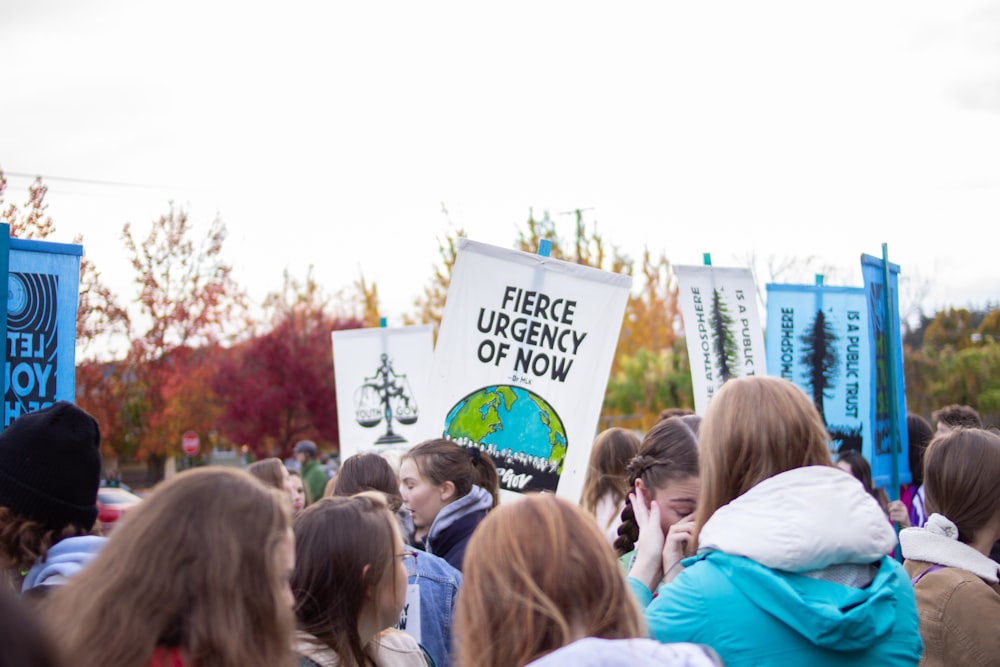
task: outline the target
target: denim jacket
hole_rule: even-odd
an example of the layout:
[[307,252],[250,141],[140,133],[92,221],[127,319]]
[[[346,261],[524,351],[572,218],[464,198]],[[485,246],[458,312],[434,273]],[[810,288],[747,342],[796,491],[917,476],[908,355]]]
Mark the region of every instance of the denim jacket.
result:
[[416,574],[409,578],[409,584],[415,584],[419,587],[420,597],[421,633],[418,641],[434,661],[437,667],[452,667],[452,653],[451,640],[454,611],[458,591],[462,582],[462,574],[442,558],[417,549]]

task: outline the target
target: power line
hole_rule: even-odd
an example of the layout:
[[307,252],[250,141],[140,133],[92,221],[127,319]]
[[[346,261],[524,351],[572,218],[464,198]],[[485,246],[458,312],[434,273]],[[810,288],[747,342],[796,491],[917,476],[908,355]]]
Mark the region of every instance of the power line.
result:
[[37,177],[45,181],[63,182],[114,187],[126,187],[143,189],[164,190],[175,190],[180,188],[167,186],[132,183],[117,181],[110,181],[72,177],[44,175],[40,174],[30,174],[18,172],[3,172],[5,175],[13,177],[26,178],[33,180]]

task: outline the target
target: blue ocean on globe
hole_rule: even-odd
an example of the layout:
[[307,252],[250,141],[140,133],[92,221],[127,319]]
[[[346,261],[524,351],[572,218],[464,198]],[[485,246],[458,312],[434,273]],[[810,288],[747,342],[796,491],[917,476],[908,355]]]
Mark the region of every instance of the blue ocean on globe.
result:
[[558,471],[565,456],[567,440],[564,426],[553,408],[541,397],[521,387],[506,385],[495,385],[482,388],[466,396],[449,411],[445,421],[445,435],[458,442],[479,445],[495,456],[512,457],[530,462],[540,470]]

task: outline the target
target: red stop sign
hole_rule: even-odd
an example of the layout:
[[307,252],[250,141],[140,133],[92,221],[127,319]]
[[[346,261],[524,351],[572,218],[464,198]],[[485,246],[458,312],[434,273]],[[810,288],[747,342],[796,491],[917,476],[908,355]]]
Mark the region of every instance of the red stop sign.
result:
[[192,456],[196,455],[199,451],[200,443],[199,437],[197,433],[193,431],[185,431],[182,436],[182,448],[185,454]]

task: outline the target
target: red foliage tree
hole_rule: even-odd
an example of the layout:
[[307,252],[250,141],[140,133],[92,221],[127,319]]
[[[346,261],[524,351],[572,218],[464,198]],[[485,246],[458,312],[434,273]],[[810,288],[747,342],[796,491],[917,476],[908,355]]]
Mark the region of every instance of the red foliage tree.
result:
[[323,448],[335,448],[339,442],[332,356],[331,331],[363,327],[363,322],[356,318],[338,317],[328,313],[328,302],[310,273],[303,285],[286,275],[283,292],[270,296],[265,306],[272,311],[273,326],[270,331],[236,347],[222,364],[212,386],[224,405],[220,428],[225,438],[237,444],[248,446],[256,456],[289,456],[296,441],[305,438],[314,440]]

